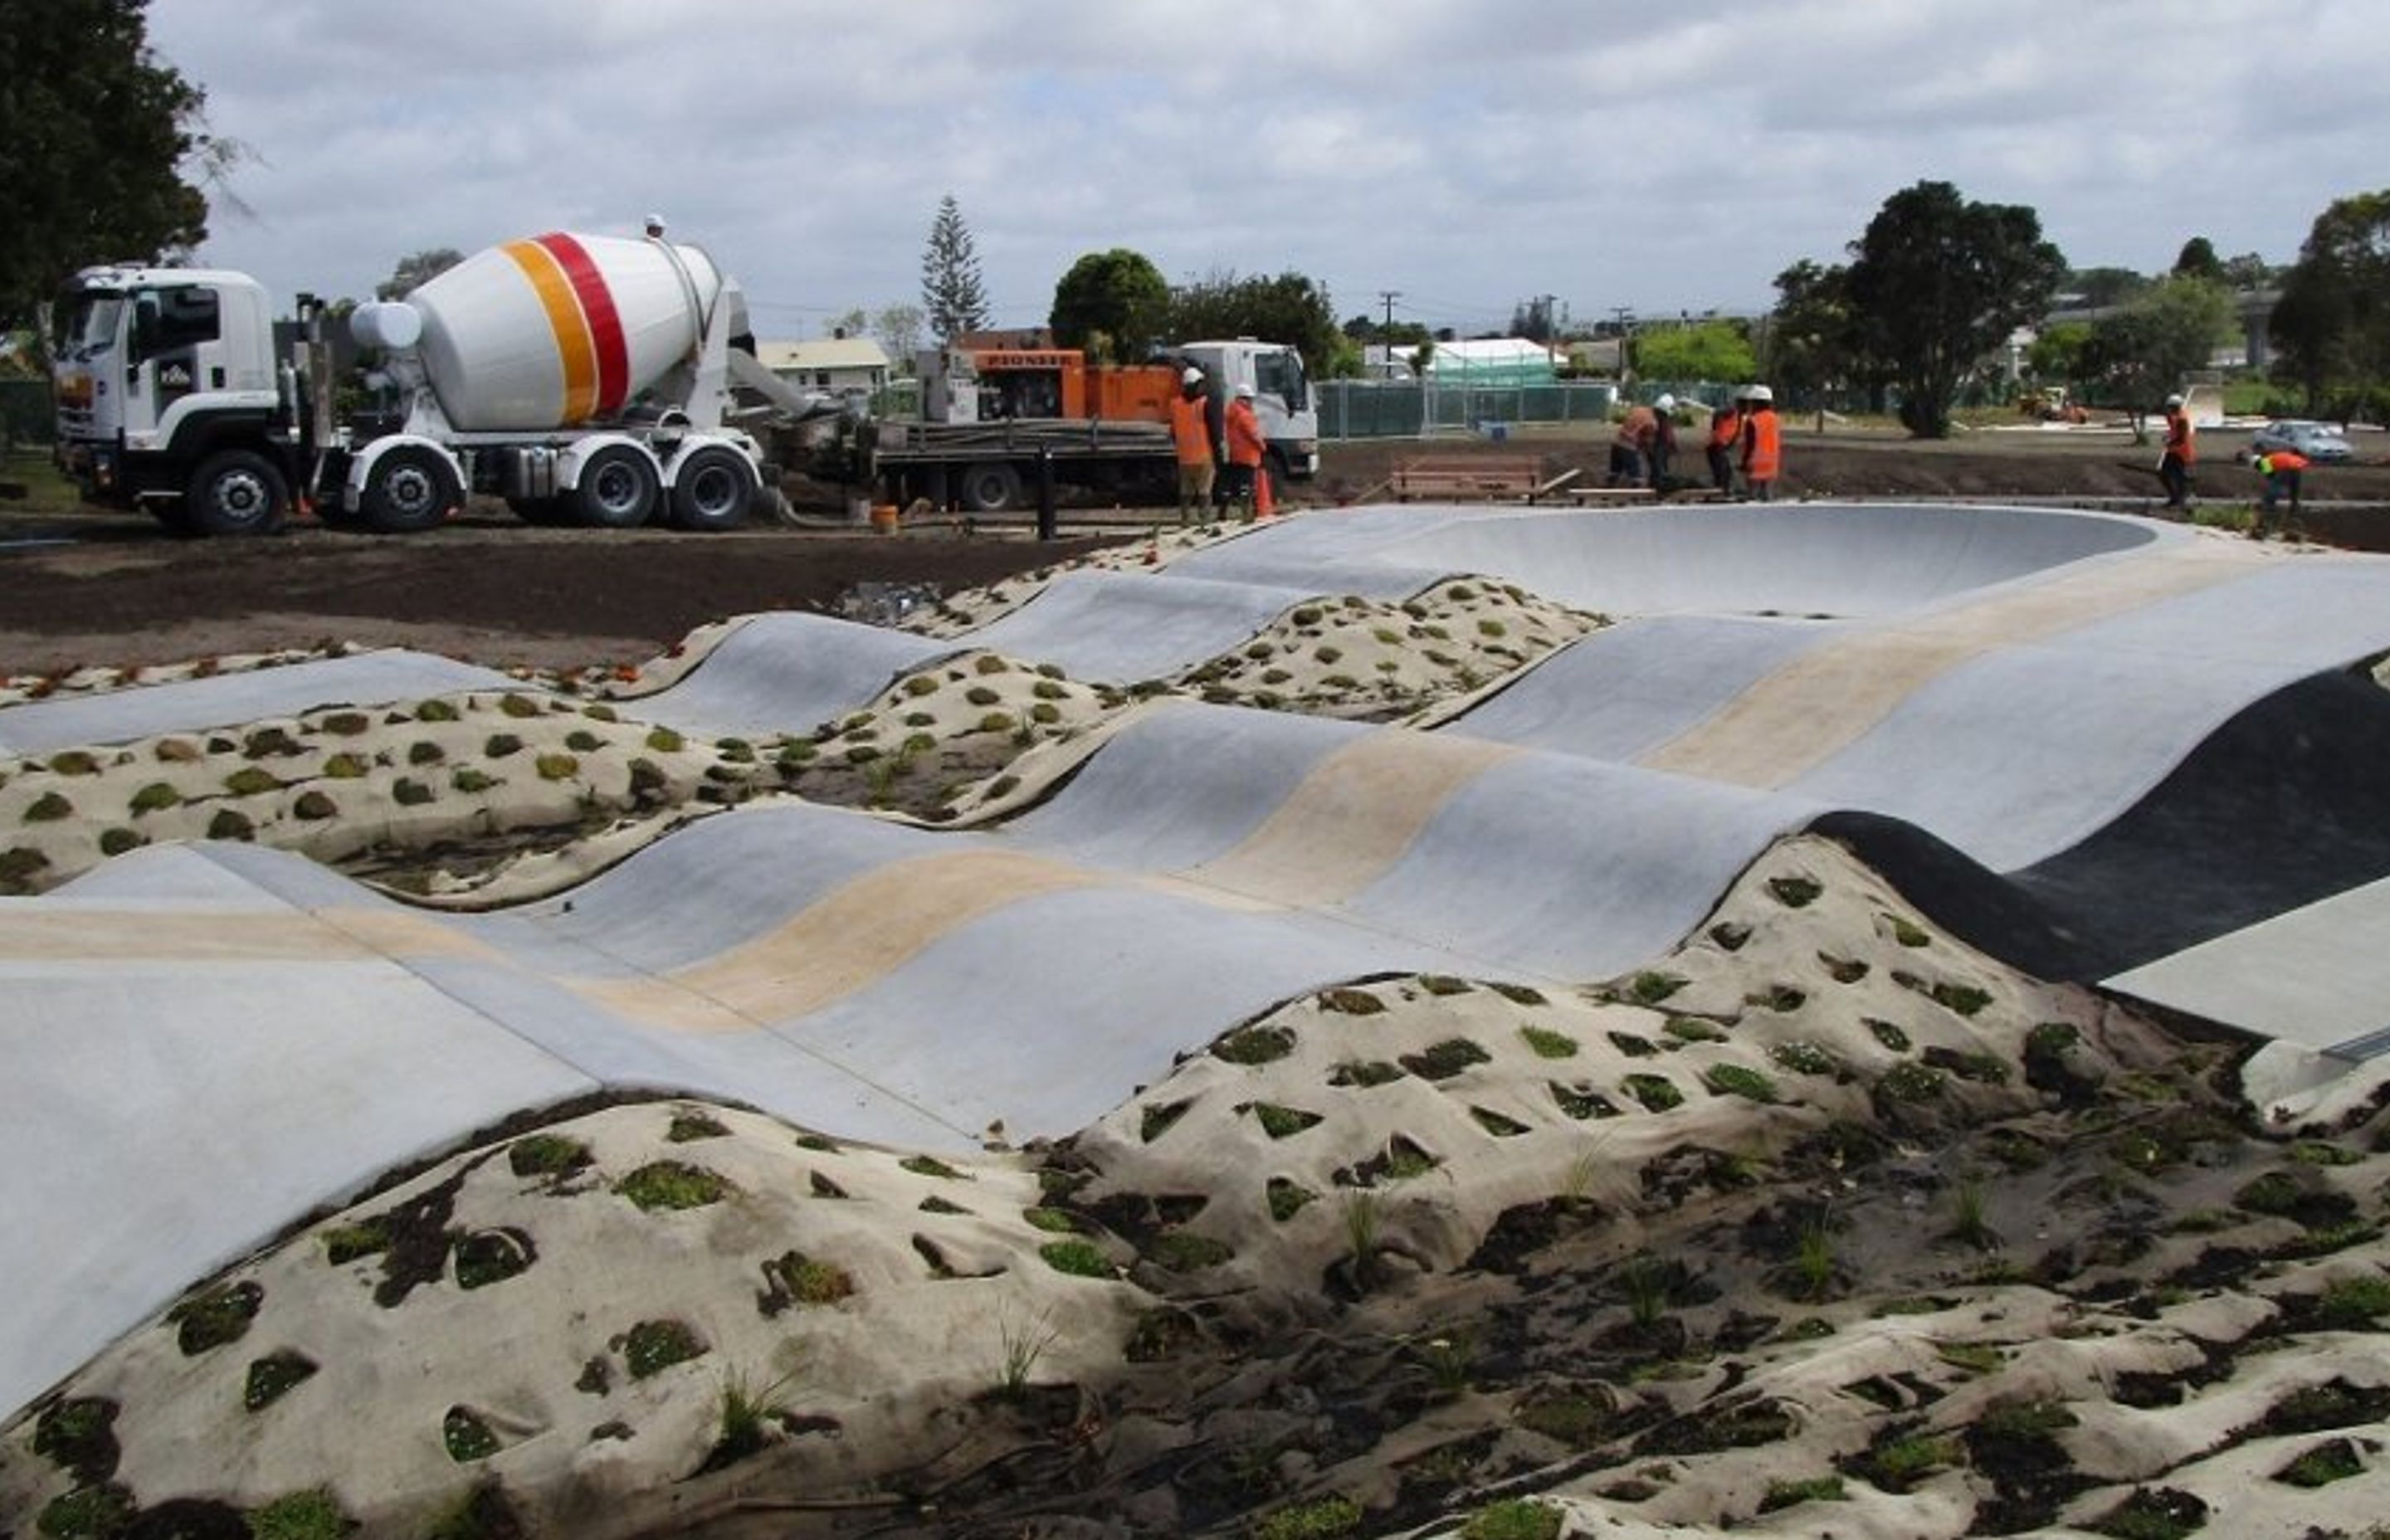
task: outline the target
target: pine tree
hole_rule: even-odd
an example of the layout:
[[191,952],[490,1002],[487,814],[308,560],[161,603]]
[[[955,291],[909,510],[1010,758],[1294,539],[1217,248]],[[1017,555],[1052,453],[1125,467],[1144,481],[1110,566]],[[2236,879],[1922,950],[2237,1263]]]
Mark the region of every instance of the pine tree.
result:
[[971,235],[964,222],[956,198],[949,193],[942,199],[922,259],[922,293],[928,327],[941,344],[963,333],[985,327],[990,312]]

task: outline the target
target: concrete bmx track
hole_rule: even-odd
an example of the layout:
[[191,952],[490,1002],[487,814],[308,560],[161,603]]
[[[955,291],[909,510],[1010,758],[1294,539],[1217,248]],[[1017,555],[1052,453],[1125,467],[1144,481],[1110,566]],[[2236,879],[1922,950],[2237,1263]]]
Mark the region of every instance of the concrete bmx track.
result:
[[[1534,982],[1607,979],[1666,953],[1771,842],[1808,828],[1841,838],[1957,934],[2010,961],[2350,1059],[2384,1046],[2390,962],[2390,695],[2353,668],[2390,649],[2390,559],[2260,545],[2127,518],[2049,510],[1818,504],[1591,513],[1420,507],[1304,515],[1194,552],[1153,574],[1075,572],[977,633],[943,641],[797,614],[745,621],[672,687],[620,703],[623,713],[698,735],[810,730],[931,661],[984,647],[1099,683],[1166,679],[1231,649],[1302,600],[1345,594],[1398,600],[1454,576],[1489,577],[1617,620],[1421,730],[1177,701],[1137,712],[1037,806],[989,828],[937,832],[839,809],[777,803],[702,819],[561,896],[479,916],[417,910],[292,854],[218,842],[136,850],[42,898],[0,900],[0,1178],[14,1222],[0,1245],[0,1402],[19,1405],[212,1268],[397,1165],[521,1111],[602,1091],[679,1091],[743,1102],[834,1135],[943,1149],[1073,1131],[1219,1033],[1291,995],[1358,976],[1425,969]],[[0,710],[0,751],[21,755],[256,719],[333,700],[359,705],[516,682],[428,655],[393,652]]]

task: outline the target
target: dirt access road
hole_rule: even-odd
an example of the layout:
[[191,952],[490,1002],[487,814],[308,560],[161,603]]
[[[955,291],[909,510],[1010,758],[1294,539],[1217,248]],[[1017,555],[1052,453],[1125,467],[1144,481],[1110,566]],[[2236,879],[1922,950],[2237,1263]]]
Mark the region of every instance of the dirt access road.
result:
[[[772,608],[833,612],[854,584],[930,583],[951,594],[1136,536],[1113,521],[1098,528],[1066,514],[1063,541],[1040,545],[1017,528],[966,536],[945,524],[889,537],[766,526],[723,535],[531,529],[492,506],[430,534],[388,539],[306,528],[263,542],[169,539],[146,517],[0,505],[0,674],[49,674],[79,665],[146,665],[329,642],[414,647],[496,666],[569,668],[640,661],[668,648],[699,624]],[[2114,439],[2051,443],[2041,434],[1985,434],[1944,443],[1812,433],[1794,424],[1787,435],[1785,495],[2068,499],[2136,512],[2155,502],[2154,453]],[[1293,499],[1317,505],[1353,502],[1384,481],[1398,458],[1537,455],[1553,472],[1574,465],[1598,481],[1606,462],[1606,440],[1586,433],[1511,440],[1331,444],[1318,480]],[[2337,513],[2311,508],[2309,532],[2356,548],[2390,549],[2390,507]],[[2222,503],[2254,498],[2257,478],[2229,460],[2237,435],[2211,434],[2201,494]],[[2390,467],[2374,465],[2311,471],[2309,497],[2390,500]]]

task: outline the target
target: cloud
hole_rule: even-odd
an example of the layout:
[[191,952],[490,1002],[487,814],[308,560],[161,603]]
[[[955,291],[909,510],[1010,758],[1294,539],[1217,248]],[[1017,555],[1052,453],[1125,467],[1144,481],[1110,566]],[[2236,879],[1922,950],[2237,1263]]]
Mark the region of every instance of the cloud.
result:
[[1431,324],[1499,325],[1522,297],[1554,292],[1580,314],[1763,306],[1774,274],[1802,257],[1836,261],[1888,194],[1926,177],[1955,182],[1970,198],[2029,204],[2075,263],[2162,268],[2190,235],[2285,261],[2328,201],[2383,184],[2378,147],[2390,135],[2390,41],[2374,0],[2288,0],[2258,16],[2233,0],[1787,0],[1620,7],[1555,0],[1253,0],[1233,9],[1176,0],[919,0],[865,7],[819,0],[435,0],[375,11],[328,0],[164,0],[148,12],[155,49],[208,91],[211,125],[255,152],[231,184],[255,219],[220,206],[205,258],[254,271],[279,293],[366,294],[406,252],[440,244],[469,250],[546,227],[626,230],[655,210],[742,279],[763,327],[799,335],[842,310],[917,299],[922,246],[941,196],[959,199],[1003,325],[1041,321],[1057,278],[1085,251],[1129,246],[1171,276],[1304,271],[1330,286],[1341,314],[1381,313],[1380,289]]

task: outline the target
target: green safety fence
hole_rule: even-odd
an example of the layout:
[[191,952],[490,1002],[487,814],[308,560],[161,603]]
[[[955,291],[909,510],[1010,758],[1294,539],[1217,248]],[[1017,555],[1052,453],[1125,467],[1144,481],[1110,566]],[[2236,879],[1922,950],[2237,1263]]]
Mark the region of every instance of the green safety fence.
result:
[[1499,438],[1513,425],[1561,425],[1605,421],[1616,402],[1616,387],[1607,383],[1560,382],[1510,387],[1468,387],[1398,381],[1327,380],[1316,385],[1322,438],[1329,440],[1411,437],[1472,432]]

